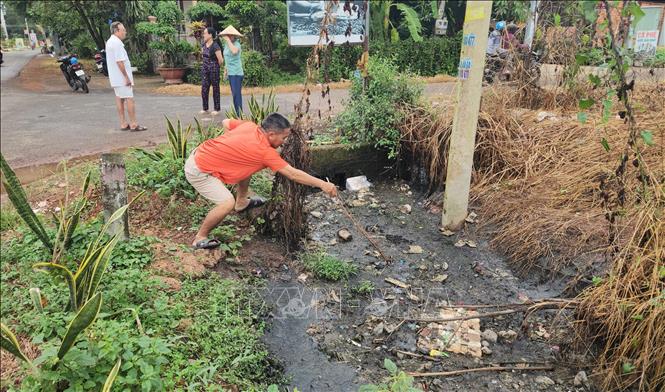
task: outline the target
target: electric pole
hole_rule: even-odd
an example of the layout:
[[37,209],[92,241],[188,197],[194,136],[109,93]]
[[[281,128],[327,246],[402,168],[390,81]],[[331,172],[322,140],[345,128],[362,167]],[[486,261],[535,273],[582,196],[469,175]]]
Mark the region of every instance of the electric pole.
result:
[[538,2],[537,0],[530,0],[530,8],[526,27],[525,31],[525,35],[524,44],[527,45],[531,50],[533,40],[535,33],[537,22],[538,16],[537,12]]
[[458,92],[448,157],[448,163],[443,206],[442,227],[453,230],[458,229],[463,223],[467,214],[475,141],[482,89],[482,83],[492,6],[492,1],[467,1],[465,18],[463,30],[463,41],[458,72],[457,90]]

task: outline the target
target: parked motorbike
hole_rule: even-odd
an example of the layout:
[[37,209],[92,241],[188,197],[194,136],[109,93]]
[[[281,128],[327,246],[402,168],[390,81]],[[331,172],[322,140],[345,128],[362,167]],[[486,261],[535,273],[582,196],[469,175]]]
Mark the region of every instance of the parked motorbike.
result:
[[88,83],[90,80],[90,76],[86,74],[76,55],[68,55],[58,58],[57,62],[60,63],[60,68],[66,80],[73,91],[77,91],[79,88],[86,93],[89,93]]
[[[521,53],[513,54],[506,52],[496,55],[487,55],[486,58],[484,73],[484,81],[491,84],[497,77],[499,81],[509,81],[513,79],[516,61],[521,61],[522,70],[526,72],[529,82],[533,83],[537,83],[540,77],[541,55],[539,51],[532,51],[528,53]],[[514,57],[519,55],[520,59]]]
[[107,66],[105,49],[101,49],[103,50],[97,52],[94,57],[97,68],[97,72],[98,72],[106,76],[108,76],[108,70]]

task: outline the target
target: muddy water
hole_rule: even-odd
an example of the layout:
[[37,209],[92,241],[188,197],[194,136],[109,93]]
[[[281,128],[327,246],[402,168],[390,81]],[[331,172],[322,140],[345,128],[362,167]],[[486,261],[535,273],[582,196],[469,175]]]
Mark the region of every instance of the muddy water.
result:
[[[418,354],[426,354],[417,344],[420,332],[427,326],[426,322],[408,321],[403,318],[426,318],[439,315],[442,306],[465,304],[506,304],[559,296],[563,289],[563,282],[543,282],[537,272],[524,279],[517,277],[500,256],[491,251],[485,238],[477,234],[473,224],[450,237],[441,236],[438,229],[440,215],[426,210],[422,205],[423,195],[394,183],[380,184],[360,200],[354,195],[344,194],[351,212],[392,260],[389,264],[372,254],[374,250],[348,220],[339,207],[326,198],[318,195],[308,196],[307,211],[321,212],[322,218],[310,217],[310,246],[322,247],[329,254],[348,260],[358,267],[358,274],[346,282],[332,284],[318,281],[295,262],[287,275],[277,273],[269,279],[267,301],[275,306],[275,316],[264,338],[268,347],[283,364],[287,375],[292,377],[291,385],[307,391],[354,391],[361,384],[381,382],[388,373],[382,368],[384,359],[389,358],[405,371],[435,372],[524,362],[553,364],[555,371],[503,372],[485,372],[445,378],[422,378],[420,387],[435,391],[474,391],[537,390],[568,391],[577,390],[571,381],[580,368],[559,362],[561,347],[567,345],[572,334],[564,323],[557,321],[556,311],[535,313],[524,325],[522,314],[480,319],[481,330],[516,332],[517,339],[500,339],[488,345],[492,352],[479,358],[456,354],[430,361],[411,356],[397,355],[397,350]],[[375,289],[359,295],[354,289],[363,281],[371,281]],[[342,242],[337,236],[337,230],[347,228],[354,235],[350,242]],[[477,248],[453,246],[459,239],[475,241]],[[384,278],[393,278],[411,286],[408,290],[387,283]],[[409,214],[400,211],[399,206],[408,204],[413,208]],[[407,253],[410,246],[419,246],[423,253]],[[308,275],[304,284],[295,279],[301,272]],[[432,279],[443,274],[448,275],[445,281],[435,283]],[[283,296],[286,287],[297,288],[294,294]],[[388,329],[376,328],[381,321]],[[283,317],[284,311],[292,317]]]
[[323,291],[306,287],[292,282],[275,281],[270,285],[269,293],[266,297],[268,304],[273,310],[273,316],[265,337],[265,342],[271,353],[279,359],[285,373],[290,379],[290,385],[297,388],[301,391],[349,391],[356,390],[358,386],[354,381],[356,370],[347,364],[330,359],[326,354],[319,350],[318,345],[306,332],[310,326],[324,319],[329,320],[335,316],[324,310],[321,312],[316,309],[316,303],[323,299]]

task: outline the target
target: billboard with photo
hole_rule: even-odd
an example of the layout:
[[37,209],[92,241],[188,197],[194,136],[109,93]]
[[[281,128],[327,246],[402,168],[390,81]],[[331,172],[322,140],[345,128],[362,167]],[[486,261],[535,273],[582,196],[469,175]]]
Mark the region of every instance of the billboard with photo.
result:
[[[287,0],[288,30],[289,46],[312,46],[318,44],[321,25],[325,12],[327,1],[297,0]],[[368,28],[369,18],[369,12],[364,9],[366,3],[362,0],[340,0],[337,5],[333,5],[332,11],[335,15],[335,23],[328,27],[329,38],[337,45],[345,43],[356,44],[363,43]]]

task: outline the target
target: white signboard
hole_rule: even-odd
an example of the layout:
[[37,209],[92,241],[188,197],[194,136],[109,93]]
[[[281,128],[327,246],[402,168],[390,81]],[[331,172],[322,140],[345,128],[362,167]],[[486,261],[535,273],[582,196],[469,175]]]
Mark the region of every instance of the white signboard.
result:
[[[287,0],[288,30],[289,46],[312,46],[318,44],[320,35],[322,21],[325,15],[327,1],[295,0]],[[329,40],[338,45],[345,43],[356,44],[362,44],[368,31],[369,11],[364,9],[368,2],[361,0],[350,0],[348,1],[339,1],[337,5],[332,5],[332,12],[335,16],[335,22],[327,27]],[[324,39],[323,44],[330,43]]]
[[636,37],[635,52],[639,53],[643,56],[648,57],[654,56],[656,51],[659,32],[657,29],[652,31],[637,31]]

